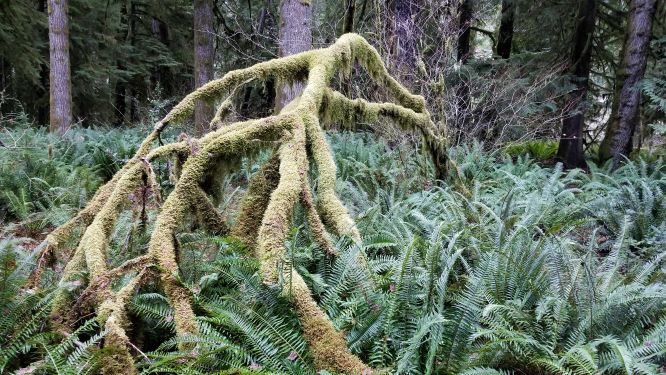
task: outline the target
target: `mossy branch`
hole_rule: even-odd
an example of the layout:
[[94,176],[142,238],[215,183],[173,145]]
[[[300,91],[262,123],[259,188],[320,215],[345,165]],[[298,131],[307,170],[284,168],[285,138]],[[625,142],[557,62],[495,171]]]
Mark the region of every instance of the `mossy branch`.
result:
[[[338,331],[313,298],[308,287],[299,274],[285,265],[285,241],[292,223],[293,209],[299,202],[303,204],[315,240],[330,257],[336,254],[328,232],[360,241],[361,236],[354,221],[336,194],[336,168],[331,149],[325,137],[323,123],[337,122],[376,121],[380,117],[389,118],[406,130],[420,132],[437,165],[443,165],[445,142],[431,121],[423,98],[412,94],[388,74],[377,51],[358,35],[346,34],[331,46],[257,64],[249,68],[232,71],[189,94],[164,117],[142,143],[134,157],[105,185],[101,188],[86,207],[70,221],[50,234],[45,243],[45,254],[53,249],[77,227],[86,227],[77,247],[65,268],[61,282],[66,283],[87,278],[87,286],[79,299],[91,301],[96,308],[98,317],[108,332],[104,347],[109,353],[105,372],[135,373],[128,345],[126,308],[129,300],[151,273],[155,275],[173,309],[176,330],[179,335],[195,333],[197,329],[188,291],[179,281],[179,267],[175,241],[189,213],[194,213],[206,231],[217,233],[230,233],[252,248],[261,263],[260,272],[265,283],[277,283],[279,274],[290,278],[291,290],[285,291],[292,299],[316,366],[346,373],[359,373],[370,369],[347,348],[344,334]],[[158,212],[146,254],[129,260],[111,271],[107,266],[107,250],[116,220],[127,205],[131,191],[143,185],[152,188]],[[230,160],[237,160],[243,155],[275,142],[281,146],[251,179],[235,225],[230,231],[209,195],[210,171]],[[275,115],[255,120],[224,124],[239,87],[253,81],[274,78],[287,83],[305,81],[304,92]],[[198,139],[186,137],[176,142],[155,147],[154,143],[168,124],[181,121],[191,115],[197,100],[221,101],[208,134]],[[375,103],[362,99],[350,99],[329,87],[336,74],[350,75],[354,63],[359,63],[396,102]],[[174,189],[163,202],[159,196],[159,185],[151,164],[155,159],[175,156],[178,161]],[[53,319],[67,331],[71,316],[72,292],[63,292],[56,298]],[[117,291],[112,290],[112,280],[128,272],[136,275]],[[317,171],[318,179],[315,203],[308,177],[311,163]],[[43,266],[42,256],[33,281],[38,282]],[[368,266],[362,253],[359,258],[360,267]]]

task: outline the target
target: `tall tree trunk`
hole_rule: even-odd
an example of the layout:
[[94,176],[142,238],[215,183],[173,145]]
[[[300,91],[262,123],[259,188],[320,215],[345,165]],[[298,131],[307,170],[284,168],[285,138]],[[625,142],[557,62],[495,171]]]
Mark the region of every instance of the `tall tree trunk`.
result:
[[71,78],[69,48],[69,31],[67,9],[67,0],[48,0],[49,45],[50,51],[50,131],[64,134],[70,126],[72,121],[72,109]]
[[345,16],[344,18],[342,34],[346,33],[350,33],[354,31],[354,27],[355,7],[356,0],[345,0]]
[[612,158],[614,168],[618,166],[625,156],[629,155],[632,149],[632,137],[638,121],[640,98],[640,89],[636,86],[643,77],[645,72],[653,19],[656,8],[657,0],[630,0],[629,17],[621,58],[620,69],[617,74],[618,80],[610,119],[607,127],[606,134],[601,144],[599,158],[604,161]]
[[[162,66],[152,72],[151,77],[152,83],[155,87],[158,83],[162,90],[163,97],[170,97],[174,95],[175,91],[176,83],[171,73],[171,68],[167,66]],[[153,17],[151,21],[151,31],[155,39],[160,41],[163,45],[168,47],[170,43],[169,38],[169,26],[157,18]]]
[[[49,114],[50,110],[48,100],[49,102],[49,76],[50,72],[49,63],[50,60],[49,55],[50,51],[40,48],[40,55],[44,55],[44,59],[40,66],[40,70],[39,79],[40,83],[38,91],[36,103],[37,113],[37,123],[41,125],[47,124],[49,121]],[[48,14],[48,5],[47,0],[39,0],[38,7],[39,12],[43,14]],[[0,61],[2,61],[1,57]],[[2,87],[1,83],[0,87]]]
[[[213,77],[214,43],[213,10],[213,0],[194,0],[194,41],[195,47],[194,60],[195,88],[198,88],[210,81]],[[203,134],[206,130],[214,114],[214,109],[212,104],[202,100],[198,100],[195,106],[195,127],[197,134]]]
[[566,116],[563,121],[562,132],[556,157],[568,168],[586,168],[583,146],[583,135],[585,112],[585,104],[589,83],[589,78],[593,38],[596,15],[596,0],[583,0],[579,5],[576,28],[573,38],[574,47],[571,56],[571,71],[576,88],[572,95],[572,99],[576,105]]
[[[458,115],[454,125],[452,123],[452,142],[455,144],[459,143],[467,129],[470,121],[471,107],[470,83],[465,69],[460,69],[459,81],[455,89],[455,103]],[[472,50],[471,41],[471,29],[473,18],[473,13],[472,0],[465,0],[460,3],[458,11],[459,18],[458,25],[457,58],[462,65],[466,64],[470,56]]]
[[[128,83],[124,77],[116,79],[116,84],[114,90],[116,120],[114,125],[119,126],[124,124],[129,117],[127,111],[127,100],[129,93]],[[125,35],[119,35],[119,39],[123,42],[132,45],[133,41],[132,2],[129,0],[120,8],[120,19],[121,25],[126,22],[127,28]],[[116,64],[118,71],[126,71],[125,62],[125,57],[121,57]]]
[[514,0],[502,0],[501,11],[501,19],[497,44],[496,49],[496,53],[500,56],[505,59],[510,57],[512,45],[515,10]]
[[471,49],[471,34],[472,18],[473,14],[472,9],[472,0],[465,0],[460,4],[459,11],[459,34],[457,46],[457,58],[462,64],[466,63],[470,55]]
[[[299,0],[282,0],[280,6],[279,49],[279,56],[286,56],[306,51],[312,48],[312,7],[309,1]],[[276,94],[275,109],[276,113],[280,111],[283,107],[302,92],[304,83],[296,82],[291,84],[279,83]]]

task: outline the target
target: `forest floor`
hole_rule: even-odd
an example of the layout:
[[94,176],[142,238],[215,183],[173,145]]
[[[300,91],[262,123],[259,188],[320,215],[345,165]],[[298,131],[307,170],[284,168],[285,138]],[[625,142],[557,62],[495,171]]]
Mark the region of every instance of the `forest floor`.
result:
[[[504,371],[533,374],[663,373],[666,359],[666,162],[646,154],[614,171],[591,163],[589,171],[566,171],[550,162],[552,145],[542,143],[489,152],[478,144],[449,149],[451,164],[446,181],[435,183],[429,158],[408,142],[392,148],[372,134],[340,132],[329,135],[338,168],[337,192],[355,220],[364,240],[358,245],[345,238],[335,238],[337,257],[331,258],[313,242],[303,209],[297,209],[287,245],[289,264],[298,270],[336,327],[346,332],[349,349],[374,369],[392,373],[500,374]],[[44,325],[55,290],[73,286],[57,284],[61,263],[45,274],[41,291],[21,289],[35,264],[34,247],[53,229],[75,214],[133,153],[147,129],[140,127],[132,129],[74,129],[63,140],[31,128],[2,129],[0,139],[5,146],[0,152],[0,301],[0,372],[34,373],[96,372],[105,333],[92,318],[79,321],[73,335],[63,336]],[[178,235],[181,278],[192,294],[200,333],[191,337],[173,337],[173,314],[160,289],[143,287],[131,300],[132,337],[138,370],[148,373],[205,373],[242,368],[246,373],[316,373],[288,296],[260,282],[257,262],[232,238],[206,234],[195,227],[187,227]],[[130,204],[115,225],[107,261],[111,266],[145,251],[155,214],[140,219],[141,204]],[[219,208],[231,223],[249,178],[268,155],[260,154],[247,159],[222,182]],[[164,197],[172,190],[168,162],[154,165]],[[368,267],[360,267],[357,261],[360,251],[368,258]],[[177,347],[185,342],[195,345],[195,351],[183,351]],[[114,289],[129,281],[121,279]]]

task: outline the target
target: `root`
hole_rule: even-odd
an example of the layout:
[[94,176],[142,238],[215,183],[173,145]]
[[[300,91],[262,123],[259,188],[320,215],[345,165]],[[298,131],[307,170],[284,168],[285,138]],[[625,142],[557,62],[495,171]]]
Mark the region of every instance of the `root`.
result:
[[[350,237],[359,243],[361,237],[354,221],[336,194],[336,168],[331,149],[325,137],[323,125],[332,122],[375,121],[381,116],[393,120],[406,130],[420,132],[437,165],[445,163],[444,140],[431,122],[422,97],[413,95],[388,74],[376,50],[357,34],[345,34],[332,46],[261,63],[251,67],[230,72],[220,79],[212,81],[188,95],[170,111],[141,144],[136,154],[107,184],[100,188],[89,204],[70,221],[52,232],[47,238],[31,283],[37,286],[48,256],[78,227],[85,227],[77,247],[66,265],[60,284],[71,286],[61,290],[55,299],[52,320],[61,330],[68,330],[73,321],[72,312],[88,304],[96,309],[97,318],[108,332],[104,344],[104,373],[135,373],[128,335],[127,305],[138,288],[151,276],[158,280],[173,310],[177,335],[196,333],[197,328],[188,290],[180,283],[176,235],[187,227],[184,222],[193,215],[206,231],[218,234],[230,233],[253,250],[259,260],[262,279],[267,283],[277,283],[281,276],[290,278],[291,288],[283,290],[292,300],[316,366],[344,373],[367,373],[371,370],[347,348],[344,333],[338,331],[313,298],[308,287],[299,274],[285,265],[285,241],[291,226],[294,207],[300,202],[305,208],[314,240],[330,256],[337,254],[328,233]],[[139,186],[150,187],[158,211],[146,253],[130,260],[110,271],[107,265],[108,246],[117,218],[127,206],[131,193]],[[230,114],[234,97],[239,87],[252,81],[272,78],[291,84],[304,79],[307,74],[303,93],[285,106],[279,114],[261,119],[225,124],[225,118]],[[214,202],[209,198],[233,162],[261,148],[273,148],[275,143],[279,144],[278,150],[251,179],[234,227],[230,230]],[[198,100],[223,100],[211,122],[212,131],[198,139],[183,137],[180,141],[156,147],[154,143],[170,123],[181,121],[191,115]],[[350,99],[329,87],[336,74],[349,75],[354,63],[359,63],[396,102],[375,103],[360,99]],[[163,202],[159,194],[159,185],[151,164],[156,158],[173,158],[177,160],[174,176],[174,189]],[[315,203],[308,177],[311,163],[318,175]],[[117,291],[112,289],[113,281],[123,275],[136,273],[134,277]],[[74,304],[73,287],[78,283],[83,291]],[[358,257],[359,267],[368,267],[363,253]]]

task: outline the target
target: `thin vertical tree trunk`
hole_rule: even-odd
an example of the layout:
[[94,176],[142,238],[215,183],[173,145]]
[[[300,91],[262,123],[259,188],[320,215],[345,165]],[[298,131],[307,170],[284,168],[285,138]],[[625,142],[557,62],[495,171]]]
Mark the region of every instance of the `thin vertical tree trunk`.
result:
[[[47,124],[49,121],[49,105],[46,98],[49,97],[49,89],[50,59],[48,55],[50,51],[40,48],[40,53],[45,57],[42,63],[40,63],[40,71],[39,78],[40,84],[37,96],[36,104],[37,112],[37,123],[41,125]],[[38,7],[39,12],[43,14],[48,14],[48,5],[47,0],[39,0]],[[0,84],[0,89],[2,89],[2,84]],[[0,57],[0,63],[2,60]]]
[[512,46],[515,11],[515,7],[514,0],[502,0],[501,11],[501,18],[496,53],[500,56],[505,59],[510,57]]
[[355,7],[356,0],[345,0],[345,16],[344,18],[342,34],[346,33],[350,33],[354,31],[354,27]]
[[585,102],[589,85],[589,78],[593,38],[596,15],[596,0],[583,0],[579,6],[575,33],[573,42],[574,46],[571,57],[571,66],[574,84],[576,88],[572,95],[572,99],[576,105],[566,116],[563,121],[562,131],[557,154],[558,160],[562,162],[566,168],[586,168],[583,146],[583,131],[585,124]]
[[[282,0],[280,7],[279,48],[279,56],[286,56],[309,50],[312,45],[312,7],[309,1],[299,0]],[[304,83],[298,82],[290,84],[278,83],[278,88],[276,93],[275,110],[277,114],[285,105],[302,92]]]
[[[465,70],[461,70],[460,79],[455,89],[455,101],[457,113],[455,124],[451,127],[453,131],[452,137],[452,141],[455,145],[464,137],[462,136],[467,129],[470,121],[471,109],[471,99],[469,81],[465,73],[464,75]],[[471,41],[471,29],[473,18],[473,7],[472,0],[465,0],[460,3],[458,11],[459,16],[458,25],[457,58],[462,65],[466,64],[470,56],[472,50]]]
[[[140,121],[140,112],[139,107],[140,101],[139,97],[140,93],[145,91],[143,77],[139,75],[134,75],[125,85],[125,97],[127,102],[125,112],[126,112],[125,119],[131,123],[135,123]],[[126,8],[128,31],[127,30],[126,42],[131,46],[136,46],[137,42],[137,22],[139,11],[140,10],[136,8],[141,5],[136,1],[132,0],[126,0]]]
[[[154,85],[159,84],[162,90],[163,97],[170,97],[174,95],[176,85],[177,85],[171,73],[171,69],[167,66],[161,66],[152,73],[152,80]],[[161,42],[164,46],[169,46],[170,43],[169,38],[169,25],[157,18],[153,17],[151,21],[151,30],[153,37]]]
[[[212,0],[194,0],[194,41],[195,47],[194,60],[195,88],[198,88],[213,79],[214,41],[213,12]],[[214,114],[213,104],[202,100],[198,100],[195,106],[195,126],[197,134],[203,134],[206,130],[210,121]]]
[[620,69],[617,75],[616,91],[610,119],[607,127],[606,134],[601,144],[599,156],[602,161],[612,159],[614,169],[618,166],[624,157],[628,156],[632,150],[632,137],[638,121],[640,98],[640,91],[638,84],[644,75],[646,67],[653,20],[656,9],[657,0],[631,0],[629,6],[629,18],[621,58]]
[[[115,103],[114,107],[116,116],[115,126],[122,126],[129,118],[127,111],[127,100],[129,93],[128,82],[123,78],[117,79],[114,91]],[[132,10],[132,4],[131,0],[128,0],[124,5],[120,7],[120,23],[126,22],[127,28],[125,35],[119,35],[119,39],[121,36],[123,42],[132,44],[133,24],[131,20],[133,15],[131,14]],[[117,69],[124,72],[126,68],[124,58],[122,58],[117,61]]]
[[67,0],[48,0],[49,45],[50,49],[50,131],[64,134],[70,127],[72,119],[71,71],[70,67],[69,44],[69,25],[67,11]]
[[[114,91],[115,101],[115,111],[116,117],[115,126],[121,126],[125,123],[126,115],[126,83],[122,81],[118,80]],[[119,62],[117,66],[119,70],[125,70],[124,66]]]

